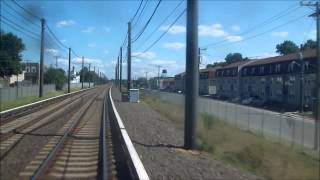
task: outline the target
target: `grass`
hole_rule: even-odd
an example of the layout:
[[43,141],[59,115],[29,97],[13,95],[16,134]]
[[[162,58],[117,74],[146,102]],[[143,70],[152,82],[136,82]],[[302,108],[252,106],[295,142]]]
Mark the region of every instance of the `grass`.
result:
[[[64,91],[53,91],[43,94],[45,95],[41,98],[40,98],[37,96],[30,96],[18,98],[18,99],[13,101],[1,102],[1,107],[0,111],[4,111],[9,109],[17,107],[31,103],[32,103],[49,98],[64,94],[67,92],[66,90]],[[70,91],[73,92],[81,90],[81,88],[71,88]]]
[[[258,175],[260,175],[268,179],[319,179],[319,160],[313,157],[291,149],[289,146],[271,142],[267,140],[262,136],[254,134],[250,132],[244,131],[230,125],[214,116],[207,114],[201,114],[198,119],[196,132],[198,149],[211,153],[214,158],[220,160]],[[165,101],[160,100],[156,97],[147,96],[143,93],[141,97],[145,103],[146,103],[155,110],[175,122],[178,128],[183,128],[184,115],[182,107],[177,106]]]

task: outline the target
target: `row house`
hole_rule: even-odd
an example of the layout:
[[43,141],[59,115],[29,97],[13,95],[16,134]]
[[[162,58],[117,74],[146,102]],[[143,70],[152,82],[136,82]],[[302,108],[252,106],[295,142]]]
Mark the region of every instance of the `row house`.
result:
[[[304,107],[312,107],[312,105],[315,95],[316,62],[316,50],[308,50],[301,53],[296,53],[287,55],[255,60],[245,61],[234,63],[219,69],[216,73],[217,78],[218,94],[222,96],[226,96],[228,98],[237,98],[245,99],[251,97],[257,98],[267,103],[268,102],[272,103],[276,102],[296,108],[303,104]],[[300,90],[302,86],[302,93]]]

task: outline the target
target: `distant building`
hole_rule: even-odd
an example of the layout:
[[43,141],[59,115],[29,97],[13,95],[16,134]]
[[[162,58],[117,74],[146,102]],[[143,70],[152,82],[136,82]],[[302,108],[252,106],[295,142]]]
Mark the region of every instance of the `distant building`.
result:
[[[266,103],[269,102],[276,102],[283,103],[288,106],[296,108],[302,104],[306,107],[312,107],[313,99],[315,96],[316,59],[316,50],[309,50],[302,52],[303,62],[299,59],[301,58],[299,53],[290,54],[285,56],[279,56],[262,59],[239,62],[230,64],[218,69],[216,72],[216,78],[218,87],[217,92],[219,96],[224,96],[227,98],[238,98],[245,99],[250,97],[254,97],[259,99]],[[303,89],[302,99],[300,99],[300,82],[301,68],[303,68],[303,79],[302,83]]]
[[23,69],[25,72],[25,77],[24,79],[31,82],[33,84],[34,84],[38,83],[39,75],[39,63],[22,63],[22,65],[24,69]]
[[208,68],[204,69],[200,69],[199,72],[199,94],[202,95],[212,95],[216,94],[215,74],[215,72],[217,68]]
[[161,78],[160,81],[160,90],[169,91],[173,91],[174,89],[175,82],[173,77],[168,77],[166,78]]

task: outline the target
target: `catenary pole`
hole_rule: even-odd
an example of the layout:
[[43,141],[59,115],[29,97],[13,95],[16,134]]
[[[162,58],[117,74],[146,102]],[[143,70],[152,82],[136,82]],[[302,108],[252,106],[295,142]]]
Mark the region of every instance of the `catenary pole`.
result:
[[89,82],[89,89],[91,87],[91,83],[90,85],[91,81],[91,74],[90,73],[91,63],[89,63],[89,69],[88,73],[89,77],[88,76]]
[[69,52],[68,56],[69,54],[68,59],[68,93],[70,93],[70,86],[71,76],[70,78],[71,74],[71,48],[67,49],[69,50]]
[[122,47],[120,47],[120,82],[119,83],[120,87],[118,88],[120,88],[120,92],[122,92]]
[[187,0],[187,20],[186,25],[187,23],[186,46],[186,65],[185,98],[185,118],[184,141],[184,147],[187,149],[193,149],[195,146],[195,129],[197,114],[197,107],[198,89],[199,77],[198,46],[198,0]]
[[[127,46],[128,50],[127,48],[128,57],[127,68],[128,68],[127,75],[127,88],[128,92],[130,91],[131,87],[131,22],[129,22],[128,25],[128,48]],[[129,95],[130,97],[130,94]]]
[[43,97],[43,92],[44,70],[44,43],[45,27],[45,19],[41,19],[41,41],[40,58],[40,69],[39,86],[39,97]]
[[81,89],[85,88],[84,87],[83,85],[84,77],[84,56],[82,56],[82,64],[81,77],[82,75],[81,82]]

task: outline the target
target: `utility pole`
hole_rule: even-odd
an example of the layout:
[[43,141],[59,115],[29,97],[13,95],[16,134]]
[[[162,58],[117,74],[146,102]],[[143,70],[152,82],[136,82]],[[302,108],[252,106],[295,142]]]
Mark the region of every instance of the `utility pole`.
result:
[[89,69],[88,73],[89,77],[88,76],[89,82],[89,87],[90,89],[91,76],[90,72],[91,64],[90,62],[89,64]]
[[71,74],[71,48],[69,48],[69,52],[68,65],[68,93],[70,93],[70,88]]
[[197,100],[198,96],[199,76],[198,45],[198,0],[187,0],[187,22],[186,53],[186,70],[185,93],[185,120],[184,143],[184,147],[187,149],[193,149],[195,146],[195,138],[196,140],[195,134],[197,114]]
[[40,58],[40,69],[39,86],[39,96],[40,98],[43,97],[43,89],[44,73],[44,43],[45,27],[45,19],[41,19],[41,41]]
[[158,90],[160,90],[160,70],[161,66],[159,65],[157,65],[158,70],[158,74],[157,81]]
[[[129,22],[128,25],[128,51],[127,49],[128,53],[128,57],[127,68],[128,68],[127,75],[127,88],[128,92],[130,91],[131,87],[131,22]],[[130,94],[129,95],[130,97]]]
[[311,14],[310,17],[314,17],[316,18],[317,34],[317,66],[316,75],[315,94],[316,96],[314,105],[315,127],[314,146],[314,150],[315,150],[319,149],[320,141],[319,143],[320,137],[319,138],[320,130],[320,85],[320,6],[319,1],[315,2],[311,2],[305,3],[301,2],[301,6],[309,6],[314,7],[316,8],[315,13]]
[[54,56],[56,59],[56,70],[58,67],[58,60],[59,56]]
[[84,58],[82,55],[82,64],[81,77],[82,75],[81,81],[82,85],[81,86],[82,88],[81,89],[85,88],[83,87],[84,75]]
[[120,47],[120,84],[119,82],[120,88],[120,92],[122,92],[122,47]]
[[98,82],[100,85],[100,77],[99,66],[98,69]]
[[117,78],[118,82],[117,83],[118,87],[120,87],[120,58],[118,55],[117,64]]
[[148,80],[148,72],[146,72],[146,85],[148,90],[149,86],[148,83],[149,85]]

